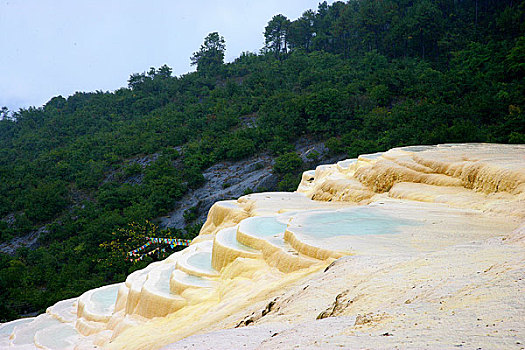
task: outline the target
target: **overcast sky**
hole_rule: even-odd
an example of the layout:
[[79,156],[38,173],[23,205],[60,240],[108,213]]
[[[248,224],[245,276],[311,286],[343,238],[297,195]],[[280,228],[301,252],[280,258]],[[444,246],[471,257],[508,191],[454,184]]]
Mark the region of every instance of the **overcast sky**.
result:
[[190,64],[190,56],[197,51],[208,33],[218,31],[226,39],[226,61],[230,62],[244,51],[258,52],[264,43],[263,30],[273,15],[281,13],[291,19],[297,19],[306,9],[317,9],[319,0],[110,0],[0,0],[0,106],[6,106],[12,111],[31,106],[42,106],[54,96],[61,95],[66,97],[77,91],[112,91],[126,85],[130,74],[147,71],[149,67],[158,67],[164,64],[172,67],[175,75],[180,75],[195,69]]

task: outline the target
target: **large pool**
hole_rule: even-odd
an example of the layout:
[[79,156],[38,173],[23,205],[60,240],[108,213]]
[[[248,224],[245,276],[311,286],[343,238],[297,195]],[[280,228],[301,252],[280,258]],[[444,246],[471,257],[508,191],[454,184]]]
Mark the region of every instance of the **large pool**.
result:
[[388,234],[398,233],[400,227],[417,225],[416,221],[399,218],[388,215],[385,211],[379,209],[368,207],[358,207],[345,210],[333,211],[317,212],[301,215],[298,219],[293,221],[293,224],[299,224],[301,228],[300,233],[318,239],[324,239],[337,236],[354,235],[365,235]]

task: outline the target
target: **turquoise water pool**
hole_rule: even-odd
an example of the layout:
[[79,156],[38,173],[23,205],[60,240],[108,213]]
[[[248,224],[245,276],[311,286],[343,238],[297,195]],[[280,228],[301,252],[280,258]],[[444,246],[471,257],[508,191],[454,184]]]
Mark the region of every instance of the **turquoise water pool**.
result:
[[237,233],[235,226],[231,228],[228,228],[221,231],[217,234],[219,241],[223,243],[229,247],[242,251],[257,252],[256,250],[241,243],[237,241],[236,235]]
[[93,311],[100,314],[105,314],[112,311],[117,298],[118,290],[120,285],[114,285],[109,287],[100,289],[96,291],[92,294],[90,299],[93,304]]
[[200,270],[208,271],[209,272],[216,273],[216,271],[212,268],[211,261],[212,257],[210,252],[199,252],[191,255],[187,260],[188,265],[192,266],[199,269]]
[[360,155],[359,158],[367,159],[372,160],[376,159],[383,155],[383,152],[376,152],[378,153],[366,154]]
[[170,289],[169,282],[171,274],[174,270],[174,266],[169,266],[171,267],[164,268],[160,274],[159,278],[155,282],[155,288],[159,291],[166,294],[170,294]]
[[201,287],[211,287],[214,285],[213,281],[197,276],[187,274],[181,271],[177,271],[176,275],[173,277],[177,280],[185,284]]
[[357,159],[348,159],[346,160],[345,160],[337,162],[337,165],[342,168],[345,169],[349,168],[351,165],[356,163],[357,161]]
[[39,343],[51,349],[63,349],[72,348],[72,344],[67,339],[79,335],[73,324],[61,324],[56,326],[47,328],[42,330],[36,333],[35,338]]
[[221,202],[217,202],[220,206],[228,208],[239,208],[239,207],[236,201],[219,201]]
[[249,218],[241,222],[239,230],[242,232],[258,237],[266,237],[275,235],[283,233],[286,229],[287,225],[282,223],[278,221],[276,217],[257,217],[253,218]]
[[43,314],[35,318],[33,322],[28,323],[20,325],[20,329],[17,324],[15,332],[15,338],[12,344],[19,345],[30,344],[34,344],[34,337],[37,332],[42,329],[60,324],[60,321],[47,315],[48,314]]
[[399,148],[401,149],[401,150],[409,152],[421,152],[437,148],[434,146],[407,146]]
[[408,226],[417,225],[417,222],[410,220],[398,218],[389,215],[384,211],[368,207],[360,207],[342,211],[326,212],[317,212],[300,219],[301,228],[300,233],[318,239],[324,239],[338,236],[353,235],[393,234],[399,232],[399,228],[403,226]]
[[3,336],[9,336],[12,332],[15,327],[26,323],[31,322],[35,319],[33,318],[26,318],[24,319],[20,319],[16,320],[0,325],[0,337]]

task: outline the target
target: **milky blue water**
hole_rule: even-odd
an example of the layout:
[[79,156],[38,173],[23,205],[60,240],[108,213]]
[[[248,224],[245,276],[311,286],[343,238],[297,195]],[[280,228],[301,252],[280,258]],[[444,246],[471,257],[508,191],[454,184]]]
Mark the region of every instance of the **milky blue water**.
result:
[[238,208],[238,203],[237,205],[236,201],[221,201],[217,204],[223,207],[232,208]]
[[357,159],[346,159],[348,160],[340,161],[336,164],[341,168],[346,169],[351,165],[355,163],[356,163]]
[[32,323],[27,323],[27,327],[23,327],[26,325],[21,325],[20,329],[16,326],[16,335],[13,344],[17,345],[30,344],[34,344],[34,336],[36,332],[42,329],[60,324],[60,321],[47,315],[48,314],[43,314],[38,316]]
[[170,291],[169,282],[171,274],[174,269],[174,266],[169,266],[171,267],[164,268],[160,274],[159,278],[158,279],[155,283],[155,288],[160,291],[167,294],[170,294]]
[[366,154],[360,155],[359,158],[363,158],[371,160],[379,158],[383,153],[384,152],[376,152],[378,153]]
[[316,239],[324,239],[337,236],[354,235],[389,234],[399,233],[399,229],[403,226],[419,225],[416,221],[398,218],[389,215],[384,211],[368,207],[360,207],[343,211],[327,212],[318,212],[308,216],[301,220],[301,233]]
[[201,287],[211,287],[214,285],[213,281],[207,279],[202,277],[187,274],[181,271],[177,273],[177,275],[173,277],[179,281],[185,284],[190,285]]
[[286,230],[287,225],[280,222],[274,217],[256,217],[252,218],[249,218],[241,222],[239,230],[242,232],[261,238],[276,235],[282,233]]
[[420,152],[436,148],[435,146],[407,146],[405,147],[401,147],[401,151],[402,150],[409,152]]
[[211,259],[212,257],[210,252],[199,252],[191,255],[187,260],[188,265],[190,265],[197,268],[201,270],[215,272],[217,272],[212,268],[211,263]]
[[221,230],[217,235],[218,240],[223,243],[229,247],[242,251],[257,252],[256,250],[241,243],[237,241],[236,236],[237,233],[236,228],[230,228],[222,230]]
[[79,334],[72,324],[61,324],[54,327],[47,328],[39,331],[35,336],[38,342],[39,343],[51,349],[62,349],[71,348],[71,344],[66,339]]
[[112,306],[115,304],[117,297],[118,290],[120,285],[117,284],[112,286],[95,291],[91,296],[91,300],[93,304],[93,308],[96,313],[103,314],[107,313],[112,310]]
[[3,336],[9,336],[12,332],[16,325],[17,326],[22,325],[22,324],[30,322],[34,320],[34,318],[23,318],[25,319],[20,319],[5,323],[0,326],[0,337]]

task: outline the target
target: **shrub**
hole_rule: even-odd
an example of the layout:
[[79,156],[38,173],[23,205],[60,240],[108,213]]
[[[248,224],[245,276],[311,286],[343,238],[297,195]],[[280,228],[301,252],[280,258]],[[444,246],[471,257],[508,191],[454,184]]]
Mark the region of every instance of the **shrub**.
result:
[[273,169],[275,173],[279,174],[283,174],[294,173],[298,171],[302,168],[303,164],[302,160],[297,153],[293,152],[289,152],[280,156],[275,159],[275,163]]

